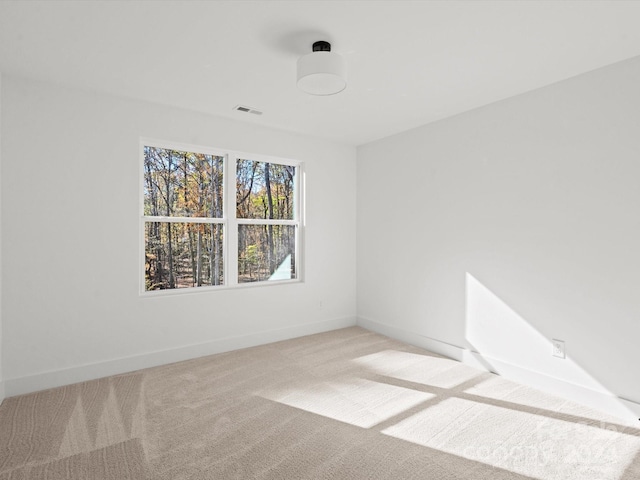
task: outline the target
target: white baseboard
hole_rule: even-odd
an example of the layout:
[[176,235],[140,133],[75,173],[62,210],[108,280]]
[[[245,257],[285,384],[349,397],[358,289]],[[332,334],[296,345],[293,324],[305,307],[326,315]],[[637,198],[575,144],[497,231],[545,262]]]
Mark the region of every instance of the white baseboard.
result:
[[357,325],[366,329],[424,349],[437,354],[459,361],[463,361],[463,348],[453,345],[428,337],[392,326],[384,324],[360,317],[357,317]]
[[30,376],[8,379],[4,381],[5,394],[8,397],[71,384],[104,377],[177,362],[214,354],[221,353],[329,331],[356,325],[356,317],[342,318],[300,325],[240,336],[224,338],[199,344],[185,346],[169,350],[154,352],[61,370],[46,372]]
[[5,386],[3,381],[0,381],[0,405],[1,405],[5,397]]
[[600,391],[576,384],[539,372],[534,371],[461,347],[442,342],[436,339],[364,318],[358,316],[357,325],[361,327],[447,357],[486,371],[490,371],[510,380],[527,385],[576,402],[631,422],[638,424],[640,415],[640,403],[619,397],[607,391]]

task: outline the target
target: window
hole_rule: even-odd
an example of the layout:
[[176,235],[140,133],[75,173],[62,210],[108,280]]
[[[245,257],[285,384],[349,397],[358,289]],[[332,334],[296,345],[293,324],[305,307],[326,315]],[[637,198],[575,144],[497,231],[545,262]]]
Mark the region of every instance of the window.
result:
[[301,166],[299,162],[190,146],[172,145],[154,141],[142,141],[143,172],[141,228],[143,241],[143,292],[197,288],[201,287],[220,288],[256,283],[292,281],[300,279],[300,232]]

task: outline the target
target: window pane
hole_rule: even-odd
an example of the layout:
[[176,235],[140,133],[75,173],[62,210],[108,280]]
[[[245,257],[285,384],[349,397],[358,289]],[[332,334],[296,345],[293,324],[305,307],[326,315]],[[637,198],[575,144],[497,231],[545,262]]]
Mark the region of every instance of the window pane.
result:
[[183,288],[223,284],[223,237],[221,224],[145,222],[145,291],[154,290]]
[[170,216],[223,218],[223,157],[191,152],[180,151],[155,147],[144,146],[144,216]]
[[296,278],[295,252],[295,241],[296,227],[288,225],[239,225],[238,232],[238,283],[244,283],[268,280],[283,280]]
[[286,165],[242,159],[238,159],[236,167],[236,212],[237,218],[259,219],[294,219],[294,184],[296,167]]

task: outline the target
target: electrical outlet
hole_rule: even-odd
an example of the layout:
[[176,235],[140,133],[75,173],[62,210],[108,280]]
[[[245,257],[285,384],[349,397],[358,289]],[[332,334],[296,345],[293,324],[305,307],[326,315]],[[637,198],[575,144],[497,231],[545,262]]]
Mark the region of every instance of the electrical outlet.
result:
[[564,341],[560,340],[552,339],[552,355],[559,358],[566,358],[565,343]]

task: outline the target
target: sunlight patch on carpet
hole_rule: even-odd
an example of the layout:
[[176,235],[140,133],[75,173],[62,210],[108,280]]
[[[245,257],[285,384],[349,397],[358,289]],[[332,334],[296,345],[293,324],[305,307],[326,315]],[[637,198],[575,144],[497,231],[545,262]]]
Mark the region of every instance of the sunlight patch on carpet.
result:
[[417,413],[382,431],[383,434],[507,470],[544,480],[563,478],[619,478],[640,449],[640,439],[636,436],[622,436],[613,425],[610,429],[587,424],[570,422],[458,398],[450,398]]
[[417,405],[434,397],[436,395],[400,387],[362,379],[352,379],[342,382],[324,382],[297,384],[261,392],[258,394],[267,399],[363,428],[370,428]]
[[393,350],[385,350],[379,352],[354,359],[353,362],[365,368],[374,373],[425,385],[443,388],[452,388],[478,376],[480,371],[469,366],[440,357]]

